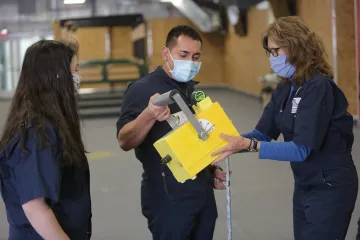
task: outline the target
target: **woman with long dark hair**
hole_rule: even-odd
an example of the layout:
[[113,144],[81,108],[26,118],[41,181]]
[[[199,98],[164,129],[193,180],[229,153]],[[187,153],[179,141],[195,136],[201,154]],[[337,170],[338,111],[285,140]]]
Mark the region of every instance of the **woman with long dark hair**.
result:
[[[298,17],[291,16],[278,19],[268,27],[262,38],[262,44],[269,58],[270,64],[274,72],[282,79],[254,130],[239,137],[223,136],[230,144],[213,154],[219,156],[216,162],[224,159],[231,154],[242,151],[259,152],[259,158],[290,162],[294,177],[293,213],[294,235],[295,240],[344,240],[347,234],[348,228],[357,197],[358,187],[358,177],[351,153],[354,139],[353,132],[353,118],[347,111],[348,103],[343,91],[334,83],[332,70],[327,60],[324,45],[318,36]],[[284,138],[284,142],[270,142],[277,139],[281,133]]]
[[56,41],[42,40],[27,48],[18,84],[0,142],[0,190],[6,207],[9,226],[9,240],[36,240],[40,239],[63,240],[73,239],[80,240],[89,239],[91,234],[91,210],[89,168],[81,136],[76,97],[76,92],[79,88],[80,80],[78,73],[78,62],[75,49]]

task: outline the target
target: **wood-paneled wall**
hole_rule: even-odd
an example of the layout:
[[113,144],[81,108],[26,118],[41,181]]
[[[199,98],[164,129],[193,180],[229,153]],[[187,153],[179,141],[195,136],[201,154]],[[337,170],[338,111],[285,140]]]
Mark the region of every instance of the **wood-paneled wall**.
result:
[[132,28],[130,27],[112,27],[110,36],[111,40],[110,49],[111,47],[111,58],[126,58],[130,59],[133,58],[133,54],[132,35]]
[[60,40],[61,38],[61,32],[60,23],[58,21],[54,21],[52,24],[53,28],[54,38],[56,40]]
[[[230,25],[230,31],[225,37],[218,34],[202,34],[204,42],[203,46],[202,65],[200,72],[196,79],[203,85],[216,85],[225,84],[250,94],[258,95],[261,87],[257,79],[270,71],[269,61],[260,43],[262,31],[268,26],[269,16],[269,10],[260,10],[253,7],[248,11],[248,35],[243,37],[238,36]],[[337,38],[337,62],[338,72],[337,79],[338,85],[342,88],[348,99],[350,105],[349,110],[355,116],[357,112],[356,65],[354,10],[354,0],[342,0],[336,2]],[[107,28],[80,28],[74,36],[78,41],[80,45],[79,55],[81,60],[94,59],[104,59],[108,57],[119,58],[133,58],[132,41],[134,34],[130,28],[118,27],[110,30],[111,53],[107,53],[106,44]],[[333,66],[332,33],[332,12],[330,0],[298,0],[297,10],[299,15],[322,39],[327,50],[329,62]],[[161,56],[161,48],[165,43],[167,34],[171,28],[180,24],[194,26],[190,21],[184,18],[150,19],[148,25],[152,31],[152,55],[148,57],[148,61],[150,72],[163,63]],[[61,34],[54,23],[54,32],[55,38]]]
[[63,29],[61,29],[59,23],[53,23],[54,37],[55,40],[65,40],[62,38],[66,38],[70,40],[75,38],[79,45],[79,51],[78,55],[81,60],[101,60],[113,58],[133,58],[133,48],[132,44],[133,32],[131,27],[111,27],[113,28],[105,27],[85,27],[77,29],[76,33],[71,33],[64,35]]
[[[254,95],[259,93],[260,89],[260,84],[257,80],[259,76],[266,74],[270,71],[269,63],[264,51],[261,46],[261,33],[267,25],[268,21],[268,11],[258,10],[254,7],[249,13],[249,25],[248,36],[244,37],[239,37],[232,28],[227,36],[222,36],[218,34],[202,34],[203,40],[202,66],[199,74],[196,79],[203,85],[221,85],[226,84],[232,87]],[[152,40],[153,54],[149,59],[150,71],[163,63],[160,50],[165,43],[167,33],[174,26],[182,24],[194,27],[192,23],[185,18],[173,18],[169,19],[154,19],[150,21],[152,30]]]
[[268,24],[268,20],[269,12],[266,10],[259,10],[255,8],[251,8],[248,14],[248,32],[247,36],[241,37],[236,34],[232,28],[231,31],[226,38],[225,45],[224,70],[224,77],[229,85],[234,88],[253,95],[259,95],[261,84],[257,81],[258,77],[270,72],[270,68],[269,61],[261,44],[261,34]]
[[357,112],[358,92],[357,90],[356,55],[356,46],[355,29],[354,0],[343,0],[341,1],[336,1],[336,16],[337,38],[337,58],[338,72],[337,76],[338,82],[339,87],[343,90],[346,95],[349,102],[349,112],[356,116]]
[[331,9],[331,0],[318,0],[314,1],[310,0],[297,0],[297,6],[298,16],[302,18],[302,19],[309,27],[313,31],[321,38],[324,43],[328,56],[329,62],[333,67],[333,62],[332,39],[332,27],[331,20],[332,22]]
[[[358,96],[356,82],[356,64],[355,31],[354,0],[342,0],[340,1],[336,1],[335,11],[336,21],[336,27],[337,47],[336,51],[337,69],[337,84],[344,92],[349,103],[349,107],[348,111],[353,115],[357,115],[357,106]],[[329,57],[329,61],[333,68],[332,27],[332,15],[331,0],[298,0],[298,14],[309,26],[309,27],[321,37],[325,45]]]
[[78,56],[80,60],[104,60],[109,58],[109,50],[107,44],[107,38],[109,35],[109,29],[106,27],[88,27],[84,28],[80,28],[76,31],[75,38],[78,42],[79,48]]

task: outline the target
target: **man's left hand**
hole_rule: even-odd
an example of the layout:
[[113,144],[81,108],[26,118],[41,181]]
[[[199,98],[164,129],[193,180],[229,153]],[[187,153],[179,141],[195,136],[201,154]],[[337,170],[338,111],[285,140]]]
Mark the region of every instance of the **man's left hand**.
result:
[[[226,173],[221,169],[217,167],[214,172],[213,180],[214,188],[219,190],[223,190],[226,189],[226,185],[222,182],[225,182],[226,180]],[[231,169],[230,171],[230,175],[232,173]]]

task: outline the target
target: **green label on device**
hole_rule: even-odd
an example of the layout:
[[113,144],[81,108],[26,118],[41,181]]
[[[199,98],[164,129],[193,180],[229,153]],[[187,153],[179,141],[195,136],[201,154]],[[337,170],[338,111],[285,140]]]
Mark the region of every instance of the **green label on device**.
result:
[[197,90],[193,92],[193,97],[196,102],[199,102],[205,99],[206,97],[206,95],[204,91],[200,90]]

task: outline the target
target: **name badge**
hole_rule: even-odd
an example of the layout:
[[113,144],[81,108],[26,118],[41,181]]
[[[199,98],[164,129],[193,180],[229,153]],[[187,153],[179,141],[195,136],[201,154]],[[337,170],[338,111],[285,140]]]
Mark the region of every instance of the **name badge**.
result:
[[301,98],[293,98],[292,104],[292,108],[291,113],[297,113],[298,106],[301,100]]

